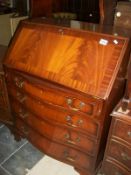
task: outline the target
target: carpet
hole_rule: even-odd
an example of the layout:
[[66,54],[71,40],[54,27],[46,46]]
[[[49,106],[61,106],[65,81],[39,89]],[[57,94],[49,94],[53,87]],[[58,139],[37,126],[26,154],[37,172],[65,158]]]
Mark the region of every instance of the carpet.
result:
[[48,156],[44,156],[30,171],[29,169],[27,175],[79,175],[79,173],[75,171],[73,167],[64,163],[58,161]]

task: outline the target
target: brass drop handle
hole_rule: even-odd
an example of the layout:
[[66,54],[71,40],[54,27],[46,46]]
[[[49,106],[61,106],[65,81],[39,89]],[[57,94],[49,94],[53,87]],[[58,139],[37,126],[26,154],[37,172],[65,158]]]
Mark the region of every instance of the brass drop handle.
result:
[[74,145],[75,143],[75,142],[71,140],[67,140],[67,142]]
[[64,158],[69,161],[71,162],[75,162],[76,161],[76,157],[70,157],[68,152],[66,151],[64,151]]
[[28,117],[28,113],[24,113],[26,114],[20,114],[20,116],[24,119]]
[[25,134],[27,136],[28,136],[29,132],[27,128],[24,126],[22,126],[21,129],[24,135]]
[[67,121],[69,126],[76,127],[77,127],[83,124],[83,120],[81,119],[80,118],[77,122],[77,124],[73,124],[72,119],[73,118],[69,115],[66,116],[66,121]]
[[26,99],[26,96],[22,96],[24,95],[22,94],[18,92],[17,91],[16,97],[17,95],[17,100],[18,98],[19,102],[23,103]]
[[73,122],[72,121],[72,117],[68,115],[67,114],[66,119],[68,125],[74,127],[78,127],[76,125],[72,124]]
[[81,141],[80,137],[77,137],[76,140],[76,142],[80,142]]
[[23,88],[24,84],[24,82],[21,78],[21,80],[17,77],[15,77],[14,80],[17,87],[22,88]]
[[130,139],[131,137],[131,131],[128,131],[127,134],[129,137]]
[[79,111],[81,108],[85,106],[85,103],[84,102],[80,102],[79,104],[79,108],[77,108],[73,107],[73,100],[71,98],[67,98],[67,104],[70,109],[74,111]]
[[68,134],[64,134],[66,135],[64,136],[67,142],[71,144],[75,144],[74,145],[80,142],[80,137],[77,137],[75,141],[74,141],[70,139],[70,135],[67,133]]
[[68,123],[68,125],[75,128],[79,126],[76,125],[71,123]]
[[131,157],[127,155],[127,154],[122,152],[121,155],[122,159],[126,161],[130,161],[131,159]]
[[75,162],[75,159],[71,157],[66,157],[67,160],[71,162]]
[[68,143],[75,145],[77,141],[78,142],[80,142],[80,138],[76,139],[76,142],[75,141],[71,140],[67,140]]
[[66,121],[69,122],[71,122],[71,118],[72,120],[71,116],[67,115],[66,117]]
[[73,102],[73,100],[69,98],[67,100],[67,104],[69,108],[70,109],[74,111],[79,111],[79,109],[72,106]]
[[80,107],[81,108],[85,106],[85,103],[81,101],[79,105]]
[[80,118],[77,122],[78,125],[82,125],[83,124],[83,120],[81,119]]
[[69,134],[65,134],[64,136],[67,140],[68,138],[69,140],[70,136]]
[[20,117],[24,119],[28,117],[28,112],[24,111],[25,110],[20,109],[19,112]]

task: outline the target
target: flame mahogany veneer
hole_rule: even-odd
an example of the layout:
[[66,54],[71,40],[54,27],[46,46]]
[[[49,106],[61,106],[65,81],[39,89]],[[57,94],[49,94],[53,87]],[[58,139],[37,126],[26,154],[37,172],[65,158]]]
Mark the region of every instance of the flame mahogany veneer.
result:
[[[106,139],[111,118],[109,115],[116,104],[123,94],[125,79],[126,69],[129,57],[129,47],[130,43],[128,38],[101,33],[102,32],[89,31],[88,26],[91,30],[91,25],[85,23],[81,23],[77,21],[71,25],[62,22],[43,19],[24,20],[19,27],[10,45],[4,61],[4,65],[6,76],[6,80],[13,118],[14,129],[14,133],[18,136],[26,137],[29,141],[46,154],[71,165],[82,175],[95,175],[100,165],[103,156]],[[75,24],[77,29],[71,28]],[[97,29],[102,29],[98,27]]]

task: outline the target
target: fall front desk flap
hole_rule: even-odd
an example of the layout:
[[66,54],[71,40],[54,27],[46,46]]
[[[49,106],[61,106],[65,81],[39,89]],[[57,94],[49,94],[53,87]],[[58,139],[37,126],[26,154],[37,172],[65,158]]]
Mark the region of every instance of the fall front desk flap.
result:
[[9,48],[5,59],[4,64],[8,67],[48,80],[85,93],[91,95],[102,98],[106,98],[109,94],[117,73],[119,69],[127,49],[129,42],[127,38],[113,36],[95,32],[85,30],[73,29],[69,27],[64,27],[56,25],[46,24],[39,22],[36,23],[28,20],[21,23]]

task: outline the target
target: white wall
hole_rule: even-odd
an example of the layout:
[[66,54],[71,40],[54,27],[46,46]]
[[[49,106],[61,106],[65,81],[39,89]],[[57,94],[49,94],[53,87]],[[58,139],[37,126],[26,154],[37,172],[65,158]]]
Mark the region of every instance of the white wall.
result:
[[10,0],[10,6],[12,9],[13,5],[13,0]]
[[5,15],[0,15],[0,44],[3,45],[8,45],[11,38],[11,29],[10,20],[10,16],[13,14],[3,14]]

